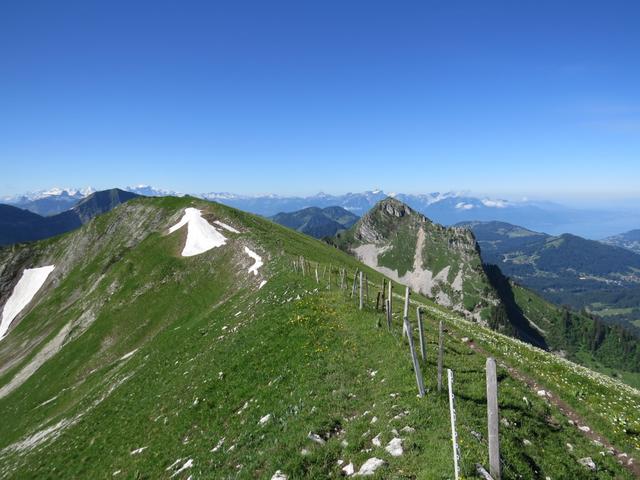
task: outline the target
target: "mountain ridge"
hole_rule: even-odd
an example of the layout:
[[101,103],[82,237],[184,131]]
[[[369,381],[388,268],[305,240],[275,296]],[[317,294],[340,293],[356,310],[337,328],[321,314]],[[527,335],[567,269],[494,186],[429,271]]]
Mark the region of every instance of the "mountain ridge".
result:
[[553,303],[567,305],[575,309],[586,309],[610,322],[625,323],[632,327],[640,318],[640,255],[628,250],[570,234],[555,236],[531,231],[515,225],[498,222],[472,222],[457,225],[470,227],[480,244],[482,258],[485,263],[498,265],[503,272],[517,282],[537,292]]
[[[449,478],[452,474],[448,397],[436,390],[434,354],[429,347],[429,361],[421,361],[429,394],[418,399],[408,349],[401,339],[402,301],[394,301],[391,331],[376,326],[383,317],[370,297],[360,311],[346,289],[340,289],[339,272],[365,271],[373,289],[383,277],[344,252],[257,216],[191,197],[136,198],[61,237],[0,249],[0,273],[17,279],[22,268],[56,265],[50,277],[0,345],[0,366],[10,357],[17,362],[0,373],[0,389],[7,393],[0,399],[0,472],[4,477],[31,478],[52,474],[64,478],[130,477],[200,477],[323,478],[340,476],[348,464],[357,471],[371,458],[380,458],[378,478],[402,476]],[[475,476],[475,462],[487,463],[486,444],[477,438],[486,435],[484,357],[471,343],[498,357],[502,413],[509,426],[501,428],[502,460],[513,475],[528,478],[537,475],[631,479],[633,473],[617,461],[633,457],[634,437],[618,429],[618,418],[636,430],[640,392],[464,320],[416,293],[412,293],[410,313],[415,336],[415,307],[422,308],[428,346],[438,344],[437,322],[445,323],[445,366],[454,370],[462,475]],[[191,230],[181,222],[190,208],[213,229],[219,228],[226,241],[195,256],[183,256]],[[600,449],[553,404],[536,392],[542,388],[567,401],[582,417],[580,426],[588,425],[602,433],[612,454],[599,455]],[[518,380],[501,360],[523,369],[534,362],[539,369],[529,374],[542,384],[536,389]],[[247,248],[263,260],[256,275]],[[579,460],[592,457],[598,471],[590,472]],[[392,443],[403,447],[397,456],[385,447]],[[527,448],[522,439],[529,439],[537,448]],[[1,295],[13,287],[9,281]],[[299,266],[304,259],[307,275]]]
[[344,230],[350,227],[356,222],[359,217],[344,208],[337,206],[332,206],[323,208],[315,207],[310,207],[294,212],[288,213],[282,212],[268,218],[277,223],[317,238],[329,237],[333,236],[339,231]]
[[94,192],[80,200],[71,208],[60,213],[46,217],[8,205],[0,205],[0,245],[7,245],[24,242],[40,240],[65,233],[79,227],[97,215],[108,211],[120,204],[139,196],[136,194],[118,189],[112,189],[98,192]]

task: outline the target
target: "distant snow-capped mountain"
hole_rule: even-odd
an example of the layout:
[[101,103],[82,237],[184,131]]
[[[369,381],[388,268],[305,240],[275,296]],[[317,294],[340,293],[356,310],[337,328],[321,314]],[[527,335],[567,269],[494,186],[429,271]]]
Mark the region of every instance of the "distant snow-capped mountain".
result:
[[[438,223],[449,225],[467,221],[499,221],[521,225],[529,229],[554,235],[570,233],[592,239],[598,239],[636,228],[640,225],[640,209],[629,210],[603,209],[583,209],[573,208],[549,202],[513,201],[497,198],[475,196],[466,192],[438,192],[419,194],[387,193],[380,189],[335,195],[322,192],[309,196],[288,196],[273,194],[245,195],[228,192],[211,192],[191,195],[225,204],[246,211],[270,217],[282,212],[289,213],[312,207],[324,208],[334,206],[345,208],[356,215],[361,216],[369,210],[379,201],[389,196],[396,198]],[[53,215],[72,208],[78,201],[96,190],[91,187],[81,188],[56,188],[9,197],[0,198],[0,203],[5,203],[46,216]],[[179,192],[158,188],[144,184],[123,187],[126,191],[146,196],[183,196]]]
[[124,187],[123,190],[140,195],[147,196],[155,197],[164,196],[184,196],[184,194],[175,191],[156,188],[152,186],[144,184],[138,184],[140,185],[130,186]]
[[76,188],[66,188],[54,187],[54,188],[1,198],[0,203],[4,203],[45,216],[55,215],[71,208],[82,199],[96,191],[94,187]]

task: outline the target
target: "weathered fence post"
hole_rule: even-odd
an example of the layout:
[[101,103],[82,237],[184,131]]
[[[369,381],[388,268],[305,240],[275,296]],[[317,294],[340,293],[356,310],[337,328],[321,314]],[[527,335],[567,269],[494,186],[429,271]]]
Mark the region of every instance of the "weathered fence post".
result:
[[489,459],[489,470],[492,477],[496,480],[500,480],[501,476],[501,472],[499,446],[499,416],[497,390],[497,383],[496,362],[494,358],[490,357],[486,361],[486,377],[487,399],[488,429]]
[[419,334],[420,346],[421,356],[423,361],[426,361],[426,344],[424,334],[424,329],[421,311],[420,307],[416,308],[418,326]]
[[302,272],[303,276],[306,276],[305,267],[305,262],[304,257],[301,256],[300,260],[302,269]]
[[390,299],[386,299],[386,307],[387,323],[389,331],[391,331],[392,317],[391,307],[391,303]]
[[363,281],[363,273],[361,270],[359,273],[359,309],[362,310],[363,308],[363,286],[364,288]]
[[369,290],[368,284],[369,286],[369,284],[367,275],[364,276],[365,288],[365,300],[367,303],[368,305],[369,299],[369,294],[368,296]]
[[403,320],[404,329],[407,333],[412,360],[414,370],[418,389],[420,398],[424,397],[425,393],[423,379],[420,367],[414,345],[413,338],[410,325],[409,320],[406,315]]
[[[405,298],[403,315],[403,319],[408,319],[408,315],[409,301],[410,290],[408,286],[406,288],[405,294]],[[408,332],[406,328],[406,325],[403,321],[403,336],[408,335]]]
[[392,297],[392,283],[390,279],[388,285],[389,308],[391,312],[393,304]]
[[438,353],[437,370],[437,388],[439,393],[442,389],[443,358],[444,344],[443,346],[444,341],[443,326],[441,319],[439,325]]
[[380,310],[380,306],[381,292],[378,291],[377,293],[376,300],[376,305],[375,310],[378,311]]
[[456,423],[455,400],[453,392],[453,373],[451,369],[447,369],[448,379],[448,387],[449,399],[450,413],[452,437],[454,464],[454,469],[455,479],[459,480],[459,462],[460,454],[457,439]]
[[341,290],[345,288],[344,283],[344,277],[345,273],[344,269],[341,269],[340,272],[340,288]]
[[315,275],[316,283],[319,284],[318,266],[316,263],[315,271]]
[[353,297],[354,296],[356,291],[356,287],[358,275],[358,269],[356,269],[356,271],[354,275],[354,279],[351,293],[351,297]]

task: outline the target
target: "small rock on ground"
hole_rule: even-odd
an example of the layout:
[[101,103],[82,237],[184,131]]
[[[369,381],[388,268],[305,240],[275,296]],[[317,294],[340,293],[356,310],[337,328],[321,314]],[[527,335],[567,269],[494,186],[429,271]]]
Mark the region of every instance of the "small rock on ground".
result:
[[361,467],[356,476],[369,476],[374,474],[376,470],[385,464],[384,460],[376,458],[377,457],[372,457],[367,460]]

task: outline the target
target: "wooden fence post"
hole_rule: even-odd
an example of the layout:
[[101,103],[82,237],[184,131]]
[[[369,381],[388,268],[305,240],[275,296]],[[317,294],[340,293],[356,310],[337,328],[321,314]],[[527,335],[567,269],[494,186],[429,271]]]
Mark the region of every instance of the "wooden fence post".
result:
[[443,326],[441,319],[439,325],[438,353],[437,370],[437,388],[439,393],[442,389],[442,384],[443,362],[444,341]]
[[492,477],[496,480],[500,480],[501,476],[499,437],[499,412],[498,407],[497,384],[496,362],[494,358],[490,357],[486,359],[486,377],[487,399],[488,427],[489,461],[489,470]]
[[392,293],[392,284],[391,280],[389,280],[388,287],[389,309],[391,311],[393,306]]
[[363,280],[363,273],[361,270],[359,273],[359,310],[363,310],[363,287],[364,289]]
[[391,303],[390,299],[386,299],[386,307],[387,323],[389,331],[391,331],[392,320]]
[[364,276],[365,288],[365,300],[367,304],[369,301],[369,287],[368,276],[366,275]]
[[358,269],[356,269],[356,271],[354,275],[354,279],[351,293],[351,297],[355,296],[356,288],[358,273]]
[[448,387],[449,399],[450,413],[452,437],[454,464],[454,469],[455,479],[459,480],[459,462],[460,454],[457,439],[456,423],[455,400],[453,392],[453,373],[451,369],[447,369],[448,379]]
[[344,269],[341,269],[340,272],[340,288],[341,290],[345,288],[344,283],[344,277],[345,273]]
[[380,301],[381,297],[381,292],[379,291],[377,292],[376,301],[376,305],[375,310],[378,311],[380,310],[380,305],[381,305]]
[[306,276],[305,267],[305,262],[304,257],[301,256],[300,260],[301,262],[302,272],[303,276]]
[[[408,286],[406,288],[405,294],[405,298],[403,315],[403,319],[408,319],[408,315],[409,301],[410,290]],[[403,336],[408,335],[408,332],[406,328],[406,325],[403,321]]]
[[422,398],[425,394],[423,379],[420,367],[414,345],[413,338],[410,325],[409,320],[406,315],[403,320],[404,329],[407,333],[412,361],[416,379],[419,395]]
[[423,361],[426,361],[426,344],[424,334],[424,329],[421,311],[420,307],[416,308],[418,326],[419,334],[420,346],[421,356]]

